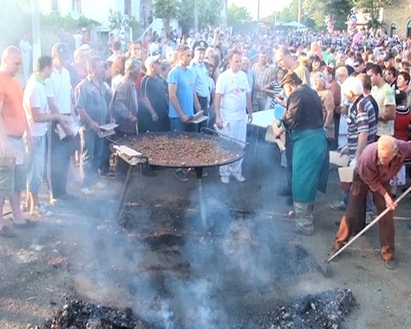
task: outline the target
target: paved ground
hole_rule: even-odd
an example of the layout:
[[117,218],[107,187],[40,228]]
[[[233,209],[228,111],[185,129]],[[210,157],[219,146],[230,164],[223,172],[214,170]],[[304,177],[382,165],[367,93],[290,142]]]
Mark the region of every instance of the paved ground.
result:
[[331,276],[326,278],[317,269],[314,259],[320,260],[326,257],[337,228],[334,223],[342,214],[331,211],[329,205],[340,199],[336,172],[332,172],[327,195],[319,195],[315,206],[316,232],[311,238],[292,233],[292,224],[281,215],[288,211],[283,199],[276,196],[275,190],[285,182],[284,172],[278,165],[278,155],[272,145],[261,143],[255,151],[251,144],[244,165],[244,174],[248,180],[242,184],[235,182],[226,187],[219,183],[216,169],[209,169],[209,177],[203,182],[207,211],[207,222],[203,223],[199,217],[199,203],[195,177],[185,184],[176,181],[169,170],[158,171],[156,177],[148,178],[136,173],[127,196],[127,205],[120,219],[116,215],[121,184],[115,181],[106,181],[108,187],[92,198],[82,197],[73,183],[70,189],[80,198],[54,209],[54,216],[47,218],[36,218],[40,225],[31,231],[21,231],[16,239],[0,239],[0,328],[26,328],[28,324],[40,324],[64,303],[64,296],[71,296],[102,304],[120,307],[130,306],[141,316],[167,329],[177,323],[183,328],[257,328],[255,320],[279,304],[296,297],[337,287],[351,288],[360,306],[347,318],[346,328],[411,328],[411,260],[410,198],[406,199],[396,212],[398,270],[388,271],[379,257],[378,228],[373,228],[346,252],[340,262],[331,264]]

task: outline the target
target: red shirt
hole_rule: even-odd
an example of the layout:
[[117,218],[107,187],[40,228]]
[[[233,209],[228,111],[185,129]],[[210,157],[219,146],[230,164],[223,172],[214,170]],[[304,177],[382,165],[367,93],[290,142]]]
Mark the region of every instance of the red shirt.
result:
[[409,126],[411,123],[411,111],[405,106],[397,106],[395,119],[394,122],[394,138],[406,141],[408,140],[408,134]]

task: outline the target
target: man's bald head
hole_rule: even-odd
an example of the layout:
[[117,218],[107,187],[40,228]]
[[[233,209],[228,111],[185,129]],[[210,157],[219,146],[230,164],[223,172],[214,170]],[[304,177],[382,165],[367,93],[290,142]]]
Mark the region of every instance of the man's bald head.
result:
[[393,137],[388,135],[382,135],[378,140],[377,144],[378,148],[378,158],[381,163],[381,164],[386,165],[397,155],[398,151],[398,144],[397,140]]
[[18,73],[20,69],[22,62],[22,57],[20,51],[17,47],[12,46],[8,46],[10,47],[5,48],[2,54],[1,60],[2,59],[0,70],[6,74],[12,77],[16,76]]
[[296,65],[296,64],[292,58],[290,52],[286,47],[282,46],[276,51],[276,60],[279,65],[280,66],[285,69],[290,70],[294,68],[292,67]]

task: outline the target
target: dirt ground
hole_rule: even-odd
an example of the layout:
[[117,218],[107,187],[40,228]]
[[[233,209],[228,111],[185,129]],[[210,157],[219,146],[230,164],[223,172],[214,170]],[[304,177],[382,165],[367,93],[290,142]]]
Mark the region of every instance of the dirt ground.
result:
[[346,319],[345,327],[349,329],[378,328],[411,328],[411,254],[410,197],[406,198],[395,213],[397,230],[396,241],[398,268],[394,271],[387,270],[379,255],[378,227],[373,228],[347,251],[339,262],[330,264],[331,275],[326,279],[313,262],[326,258],[337,229],[335,223],[343,213],[332,211],[329,206],[340,199],[337,173],[332,170],[327,195],[318,195],[315,208],[316,232],[312,237],[302,236],[293,232],[291,222],[283,216],[288,210],[283,198],[276,196],[275,190],[286,182],[284,172],[279,165],[279,157],[273,145],[261,143],[255,148],[251,144],[244,162],[245,183],[232,182],[227,186],[220,184],[217,168],[208,168],[209,177],[204,179],[204,190],[207,213],[206,222],[201,221],[196,181],[194,176],[186,183],[179,183],[173,176],[171,170],[160,170],[155,177],[146,177],[135,171],[122,215],[117,217],[118,202],[122,187],[116,180],[103,180],[108,186],[93,197],[84,197],[79,192],[79,187],[72,183],[69,190],[79,198],[52,209],[53,217],[33,218],[39,225],[31,230],[20,230],[16,239],[0,239],[0,328],[28,328],[32,325],[40,325],[63,305],[67,296],[113,307],[131,307],[142,318],[163,328],[270,328],[267,313],[277,305],[305,295],[339,287],[351,289],[359,305]]

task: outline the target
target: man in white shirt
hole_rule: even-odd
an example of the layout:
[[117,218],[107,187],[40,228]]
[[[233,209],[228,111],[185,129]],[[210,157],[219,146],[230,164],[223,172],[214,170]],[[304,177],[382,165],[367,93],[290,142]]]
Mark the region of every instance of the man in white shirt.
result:
[[378,106],[378,125],[377,136],[387,135],[394,136],[394,121],[396,112],[395,97],[394,91],[391,86],[386,83],[383,77],[383,73],[381,67],[377,65],[371,65],[367,70],[367,75],[369,75],[371,79],[372,86],[371,94],[377,102]]
[[37,61],[37,67],[36,71],[29,79],[24,91],[23,104],[30,132],[31,139],[30,146],[30,160],[28,169],[27,190],[30,214],[40,215],[49,215],[51,214],[44,205],[40,204],[38,198],[38,193],[44,173],[45,165],[46,142],[48,127],[48,123],[52,121],[58,121],[64,124],[65,120],[64,116],[59,114],[50,114],[47,98],[45,80],[50,77],[53,70],[53,59],[49,56],[41,56]]
[[75,146],[75,140],[74,136],[78,135],[79,126],[75,124],[76,121],[73,114],[73,106],[71,98],[71,85],[69,71],[65,68],[71,61],[71,55],[67,46],[63,43],[57,43],[52,48],[51,56],[53,59],[54,68],[50,77],[46,81],[46,91],[48,103],[51,112],[55,114],[60,114],[66,117],[67,122],[72,124],[59,125],[53,121],[50,137],[48,151],[49,168],[48,175],[51,203],[54,203],[61,199],[73,198],[66,192],[68,169],[69,171],[70,157],[74,154]]
[[[230,68],[221,74],[218,79],[216,85],[215,98],[216,124],[219,129],[224,129],[226,134],[235,139],[242,141],[246,141],[246,111],[247,109],[249,123],[252,121],[252,108],[250,88],[248,84],[248,80],[246,74],[241,70],[242,66],[242,53],[238,50],[233,50],[229,57]],[[231,174],[239,183],[246,181],[242,174],[242,159],[232,164],[220,167],[221,182],[226,185],[230,182],[229,178]]]

